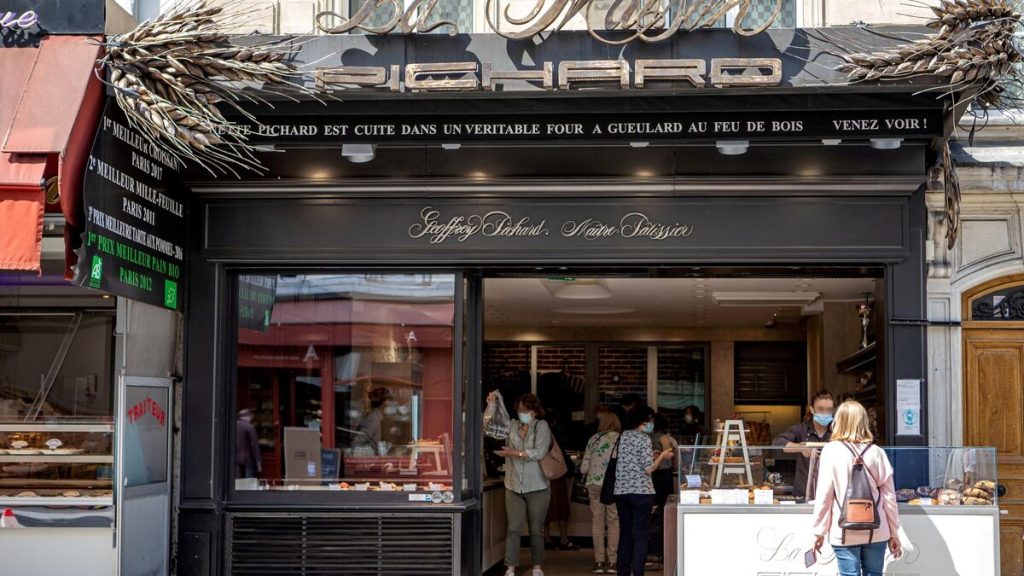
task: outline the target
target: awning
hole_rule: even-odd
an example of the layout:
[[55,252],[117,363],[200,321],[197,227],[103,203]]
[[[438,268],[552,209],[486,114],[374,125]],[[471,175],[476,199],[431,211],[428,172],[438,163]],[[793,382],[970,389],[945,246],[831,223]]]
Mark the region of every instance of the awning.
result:
[[65,229],[67,275],[74,260],[72,244],[77,241],[81,228],[81,185],[87,157],[96,128],[103,96],[102,84],[93,72],[100,53],[99,38],[83,36],[48,36],[38,46],[6,47],[0,50],[0,89],[0,269],[40,270],[42,220],[45,209],[45,183],[49,178],[57,177],[61,209],[67,221]]

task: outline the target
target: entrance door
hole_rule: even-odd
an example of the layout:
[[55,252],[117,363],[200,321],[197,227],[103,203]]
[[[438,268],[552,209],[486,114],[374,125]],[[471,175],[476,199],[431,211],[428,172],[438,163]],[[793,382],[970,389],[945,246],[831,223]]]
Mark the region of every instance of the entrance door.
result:
[[1008,513],[1000,518],[1001,574],[1015,576],[1024,573],[1024,307],[1018,309],[1015,303],[1024,302],[1024,277],[998,280],[981,286],[964,295],[963,349],[964,357],[964,446],[993,446],[997,448],[999,482],[1007,487],[1007,493],[999,502],[1000,508]]
[[170,487],[170,447],[172,417],[171,408],[171,383],[169,379],[122,376],[120,385],[117,463],[119,483],[117,494],[117,536],[120,561],[120,574],[135,576],[161,576],[169,573]]

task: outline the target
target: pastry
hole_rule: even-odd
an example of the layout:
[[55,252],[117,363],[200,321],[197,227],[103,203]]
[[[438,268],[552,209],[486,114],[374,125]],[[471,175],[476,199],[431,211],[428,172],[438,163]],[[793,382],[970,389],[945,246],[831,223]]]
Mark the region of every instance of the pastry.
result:
[[965,497],[963,500],[963,504],[968,505],[984,505],[988,506],[993,504],[992,500],[983,498],[971,497]]
[[61,494],[63,497],[67,497],[71,498],[80,497],[81,493],[77,491],[73,490],[70,490],[66,491]]
[[896,498],[898,502],[908,502],[916,497],[916,492],[911,489],[901,489],[896,491]]
[[991,493],[981,489],[975,488],[966,488],[962,491],[964,497],[973,498],[987,499],[991,500]]
[[941,491],[938,497],[938,503],[941,505],[959,505],[962,499],[962,495],[958,491],[946,489]]
[[24,491],[15,495],[16,497],[23,498],[29,498],[38,497],[37,493],[30,491]]

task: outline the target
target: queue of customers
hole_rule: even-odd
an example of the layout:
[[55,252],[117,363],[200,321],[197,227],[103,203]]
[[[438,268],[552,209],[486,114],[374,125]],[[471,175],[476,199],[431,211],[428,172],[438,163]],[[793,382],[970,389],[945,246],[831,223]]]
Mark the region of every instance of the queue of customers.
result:
[[[588,441],[580,466],[593,515],[594,573],[642,576],[651,563],[647,551],[662,552],[660,530],[651,532],[652,521],[662,524],[665,504],[675,488],[673,469],[677,443],[667,432],[664,420],[638,398],[627,398],[619,408],[601,404],[597,412],[597,431]],[[521,539],[528,528],[532,563],[531,576],[543,576],[546,522],[553,497],[566,498],[564,494],[554,495],[551,479],[541,463],[557,445],[550,425],[544,419],[545,412],[537,395],[525,394],[516,401],[512,428],[504,447],[494,453],[505,459],[504,475],[507,522],[505,565],[507,576],[515,576],[519,565]],[[487,397],[490,404],[497,402],[493,393]]]
[[[807,420],[784,433],[774,442],[797,454],[804,466],[806,442],[823,443],[812,494],[814,503],[811,550],[819,553],[827,539],[834,552],[840,576],[882,576],[887,552],[897,559],[902,555],[901,530],[891,464],[884,450],[874,445],[867,412],[857,401],[847,400],[835,410],[832,396],[823,390],[812,397]],[[598,430],[589,440],[580,465],[593,514],[594,573],[642,576],[646,569],[651,521],[661,522],[665,501],[675,488],[671,469],[677,446],[654,411],[640,401],[616,410],[604,405],[598,411]],[[522,535],[528,525],[534,576],[543,576],[545,529],[551,497],[551,480],[541,463],[556,445],[538,396],[526,394],[515,403],[516,418],[505,446],[495,453],[505,459],[505,495],[508,521],[505,558],[506,576],[516,576]],[[492,393],[487,402],[496,402]]]

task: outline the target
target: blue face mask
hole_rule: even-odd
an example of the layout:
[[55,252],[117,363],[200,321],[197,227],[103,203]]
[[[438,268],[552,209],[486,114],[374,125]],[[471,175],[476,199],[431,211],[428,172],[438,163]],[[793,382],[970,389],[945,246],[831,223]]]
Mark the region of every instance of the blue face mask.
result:
[[833,421],[834,417],[830,414],[815,414],[813,417],[814,422],[822,426],[829,426]]
[[649,434],[653,433],[654,429],[654,426],[653,422],[647,422],[643,427],[643,432]]
[[531,413],[518,413],[518,417],[520,421],[524,424],[528,424],[532,421],[533,417]]

